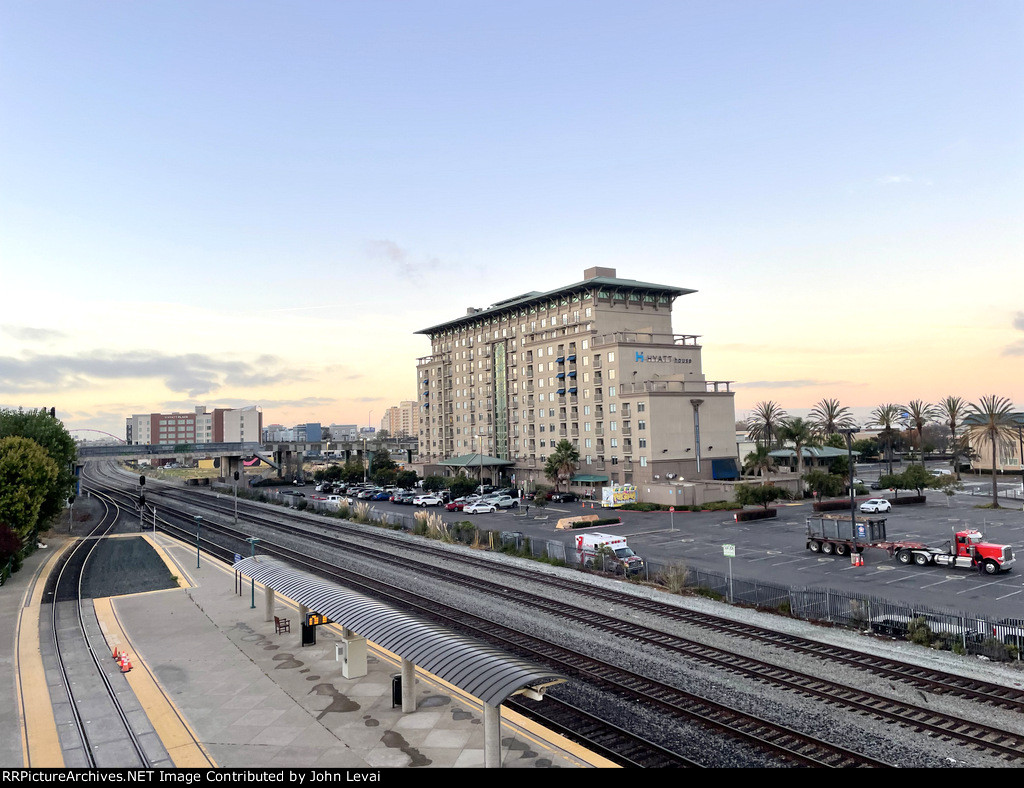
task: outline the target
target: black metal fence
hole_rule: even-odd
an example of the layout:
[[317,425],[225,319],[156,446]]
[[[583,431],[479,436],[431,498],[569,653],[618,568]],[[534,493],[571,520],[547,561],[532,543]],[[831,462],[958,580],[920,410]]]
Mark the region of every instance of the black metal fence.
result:
[[[876,597],[867,597],[834,589],[800,588],[744,579],[682,565],[645,561],[642,571],[627,580],[669,585],[674,582],[684,588],[728,603],[753,607],[813,622],[900,637],[912,636],[921,621],[927,626],[933,643],[1003,660],[1009,652],[1002,645],[1015,646],[1018,661],[1024,651],[1024,619],[999,619],[967,612],[911,605]],[[446,525],[457,542],[472,538],[496,549],[504,548],[529,557],[560,562],[579,571],[615,573],[618,565],[601,558],[602,566],[590,568],[583,565],[578,554],[566,541],[531,538],[518,531],[479,531],[450,523]],[[337,515],[338,511],[352,515],[359,509],[364,511],[370,523],[412,532],[417,530],[416,510],[409,513],[377,510],[370,501],[341,506],[309,498],[300,499],[273,491],[266,498],[293,504],[304,499],[306,511]]]

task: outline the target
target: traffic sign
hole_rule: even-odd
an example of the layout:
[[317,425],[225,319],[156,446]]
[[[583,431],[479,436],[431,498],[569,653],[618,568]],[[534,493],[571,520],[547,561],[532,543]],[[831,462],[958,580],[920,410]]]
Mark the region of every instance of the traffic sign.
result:
[[735,545],[731,544],[724,544],[723,547],[724,556],[731,558],[735,557]]

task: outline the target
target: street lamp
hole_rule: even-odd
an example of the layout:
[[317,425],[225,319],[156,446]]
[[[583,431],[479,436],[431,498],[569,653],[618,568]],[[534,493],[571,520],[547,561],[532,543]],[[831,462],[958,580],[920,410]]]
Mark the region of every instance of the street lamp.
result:
[[194,518],[196,525],[196,536],[197,558],[197,569],[200,568],[200,533],[203,517],[197,514]]

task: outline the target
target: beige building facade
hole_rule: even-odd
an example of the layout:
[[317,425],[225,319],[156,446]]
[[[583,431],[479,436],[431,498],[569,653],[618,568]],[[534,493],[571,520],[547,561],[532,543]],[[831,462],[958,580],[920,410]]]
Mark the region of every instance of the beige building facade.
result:
[[[637,484],[643,500],[664,500],[670,488],[738,478],[734,398],[729,382],[706,379],[697,336],[672,332],[673,300],[694,290],[618,278],[614,269],[592,268],[584,272],[584,280],[547,292],[530,292],[481,309],[470,309],[465,316],[418,332],[430,338],[432,354],[418,359],[419,462],[428,465],[475,452],[514,462],[506,472],[507,481],[528,488],[537,483],[550,484],[543,470],[547,459],[561,438],[571,440],[582,458],[571,488],[581,490],[615,484]],[[671,491],[671,501],[705,497],[692,489]]]
[[419,429],[419,411],[418,404],[414,401],[403,401],[397,406],[390,406],[385,412],[380,424],[380,430],[386,430],[391,437],[417,437]]

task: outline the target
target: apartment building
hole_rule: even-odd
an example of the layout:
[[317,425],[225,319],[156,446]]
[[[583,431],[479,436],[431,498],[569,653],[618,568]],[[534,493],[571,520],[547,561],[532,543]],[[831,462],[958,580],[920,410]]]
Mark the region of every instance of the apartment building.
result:
[[261,440],[262,412],[255,406],[233,409],[215,409],[209,412],[205,406],[196,406],[193,413],[160,413],[132,415],[126,419],[126,439],[129,444],[154,445],[236,442],[256,442]]
[[417,360],[417,388],[420,418],[418,461],[426,466],[476,453],[513,462],[505,473],[516,485],[545,482],[544,464],[560,439],[569,439],[582,457],[573,485],[651,484],[734,479],[739,475],[735,430],[734,396],[729,382],[706,379],[697,336],[673,333],[671,312],[674,300],[695,290],[618,278],[614,269],[590,268],[582,281],[553,290],[519,295],[418,332],[429,337],[432,353]]
[[417,403],[413,401],[403,401],[397,406],[392,406],[386,409],[380,424],[380,430],[386,430],[391,437],[415,437],[418,433],[418,424],[419,416]]

